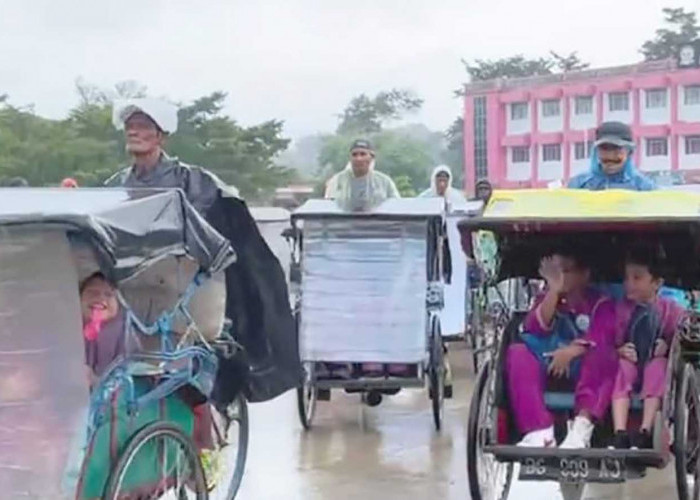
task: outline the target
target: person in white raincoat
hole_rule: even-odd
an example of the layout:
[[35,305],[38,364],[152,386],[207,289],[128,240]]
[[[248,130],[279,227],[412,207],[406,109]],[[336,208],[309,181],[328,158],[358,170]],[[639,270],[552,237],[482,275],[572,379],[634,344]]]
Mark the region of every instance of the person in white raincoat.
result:
[[328,182],[326,187],[325,198],[335,200],[344,210],[355,211],[366,211],[370,210],[389,198],[399,198],[400,194],[392,179],[388,176],[375,170],[375,152],[370,142],[366,140],[356,140],[350,150],[351,158],[344,170],[334,175]]
[[462,204],[466,203],[466,198],[461,191],[454,189],[451,185],[453,176],[449,167],[445,165],[438,165],[433,171],[431,178],[431,186],[420,194],[419,197],[444,197],[449,205]]
[[[421,198],[436,197],[443,197],[446,203],[448,212],[452,207],[466,204],[467,200],[463,193],[451,186],[453,176],[449,167],[445,165],[438,165],[433,171],[431,175],[431,186],[417,196]],[[449,360],[446,354],[445,359],[445,384],[446,392],[451,398],[452,390],[452,382],[451,367]],[[447,353],[447,348],[445,345],[445,353]]]

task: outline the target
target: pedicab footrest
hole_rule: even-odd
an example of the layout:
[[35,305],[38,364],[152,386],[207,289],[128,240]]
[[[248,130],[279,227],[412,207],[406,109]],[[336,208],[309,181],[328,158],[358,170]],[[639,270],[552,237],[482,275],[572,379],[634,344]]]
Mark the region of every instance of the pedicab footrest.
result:
[[[575,395],[571,392],[561,392],[547,391],[545,394],[545,406],[551,411],[573,411],[575,407]],[[640,411],[643,406],[643,402],[638,395],[633,395],[631,399],[630,406],[631,410]]]
[[351,390],[393,389],[398,387],[405,388],[421,388],[426,384],[422,378],[410,377],[386,377],[378,378],[362,377],[364,378],[342,379],[317,379],[314,383],[315,387],[319,389],[330,389],[341,388]]
[[571,449],[549,448],[532,448],[509,445],[484,446],[484,452],[493,454],[500,462],[517,462],[521,463],[520,480],[575,482],[618,483],[641,477],[646,467],[661,468],[666,463],[662,454],[654,450]]

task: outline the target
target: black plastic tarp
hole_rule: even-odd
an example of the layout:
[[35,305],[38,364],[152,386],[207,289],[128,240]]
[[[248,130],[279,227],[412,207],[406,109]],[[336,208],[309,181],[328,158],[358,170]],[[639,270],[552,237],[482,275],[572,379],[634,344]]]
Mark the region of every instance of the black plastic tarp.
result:
[[228,240],[211,227],[188,202],[182,192],[173,190],[87,189],[59,189],[9,188],[0,190],[0,243],[2,238],[2,226],[22,224],[64,225],[69,233],[79,233],[81,237],[89,239],[97,253],[102,271],[115,281],[120,282],[134,275],[154,261],[170,255],[187,255],[196,260],[204,270],[216,272],[235,261],[235,254]]
[[245,349],[250,368],[245,390],[248,401],[259,402],[268,400],[301,385],[303,377],[295,325],[290,306],[284,270],[266,243],[244,201],[237,196],[237,191],[224,184],[215,176],[200,167],[187,165],[162,155],[158,165],[143,176],[137,176],[132,168],[126,168],[107,181],[106,186],[121,186],[129,188],[178,188],[183,190],[188,200],[210,225],[230,241],[236,253],[237,261],[226,268],[227,307],[225,315],[233,321],[232,334]]

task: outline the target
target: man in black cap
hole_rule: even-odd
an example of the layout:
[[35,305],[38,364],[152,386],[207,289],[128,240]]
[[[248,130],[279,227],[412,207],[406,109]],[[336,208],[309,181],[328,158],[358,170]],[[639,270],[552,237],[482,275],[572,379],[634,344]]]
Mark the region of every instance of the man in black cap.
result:
[[644,191],[655,190],[655,185],[653,181],[639,172],[633,163],[632,158],[635,146],[630,127],[622,122],[603,122],[596,131],[596,139],[591,156],[591,166],[590,171],[574,177],[569,181],[568,188],[593,190],[622,189]]
[[353,142],[350,152],[351,158],[345,169],[332,177],[328,182],[325,197],[336,200],[345,210],[362,211],[369,210],[389,198],[400,197],[398,190],[390,177],[375,170],[375,153],[370,141],[362,139]]
[[481,178],[483,179],[478,180],[475,187],[475,200],[479,200],[486,204],[489,200],[492,194],[493,190],[491,183],[485,178]]

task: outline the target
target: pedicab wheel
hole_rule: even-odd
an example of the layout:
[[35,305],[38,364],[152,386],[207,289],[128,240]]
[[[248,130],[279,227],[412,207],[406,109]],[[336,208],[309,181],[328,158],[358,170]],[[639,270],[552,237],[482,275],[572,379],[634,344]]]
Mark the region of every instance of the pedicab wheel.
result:
[[222,467],[221,475],[209,493],[209,500],[233,500],[236,496],[240,487],[244,474],[247,456],[249,437],[249,423],[247,402],[244,395],[240,394],[229,406],[221,410],[213,409],[214,425],[214,437],[218,450]]
[[445,390],[445,379],[444,348],[441,336],[441,329],[439,321],[435,316],[432,321],[430,341],[429,368],[429,396],[431,400],[434,424],[437,431],[441,431],[443,417]]
[[685,363],[678,371],[676,375],[676,387],[674,411],[674,449],[676,478],[679,500],[700,500],[700,473],[699,469],[700,427],[700,400],[698,396],[699,385],[694,368],[691,364]]
[[312,363],[304,363],[304,378],[303,385],[297,389],[297,403],[299,419],[302,425],[305,430],[310,430],[315,412],[318,390],[315,385],[314,367]]
[[[146,426],[134,435],[119,458],[108,480],[104,500],[120,500],[126,498],[148,498],[153,499],[168,498],[204,500],[208,499],[205,477],[201,462],[193,443],[178,426],[164,422],[157,422]],[[153,465],[152,471],[146,464]],[[153,477],[148,476],[149,471],[153,473]]]
[[491,360],[487,360],[480,369],[470,403],[467,433],[467,469],[470,492],[472,500],[505,500],[508,496],[513,477],[514,467],[513,463],[502,463],[497,461],[493,455],[486,454],[483,450],[489,439],[492,426],[493,395],[489,377]]
[[472,298],[470,325],[470,335],[469,348],[471,348],[474,373],[478,375],[480,356],[479,350],[483,342],[481,342],[480,334],[483,334],[483,330],[482,317],[479,302]]

